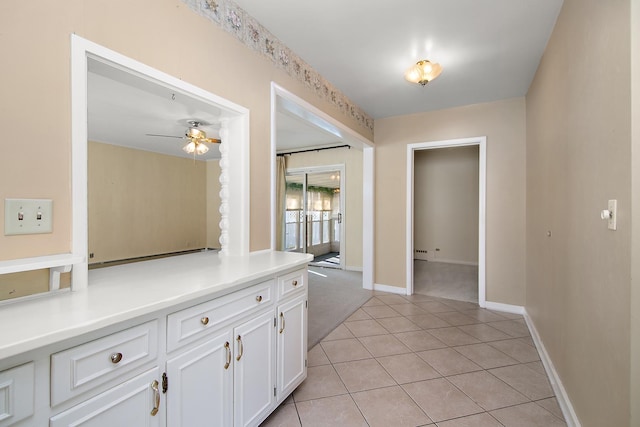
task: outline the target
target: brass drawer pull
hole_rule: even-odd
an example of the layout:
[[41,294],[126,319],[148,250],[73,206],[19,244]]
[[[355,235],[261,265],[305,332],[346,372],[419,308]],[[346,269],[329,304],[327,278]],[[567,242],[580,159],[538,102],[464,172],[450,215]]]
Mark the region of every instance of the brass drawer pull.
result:
[[204,317],[202,318],[201,319],[201,323],[205,326],[209,323],[209,319],[208,317]]
[[282,334],[285,329],[285,320],[284,315],[281,311],[280,315],[281,321],[281,327],[279,331],[280,334]]
[[118,352],[119,353],[114,353],[110,355],[110,359],[112,363],[116,364],[120,362],[121,361],[123,356],[122,353]]
[[263,298],[261,295],[259,295],[256,297],[256,301],[259,303],[262,302]]
[[224,366],[224,368],[225,370],[229,368],[231,361],[231,353],[230,344],[227,340],[227,343],[226,341],[224,347],[226,350],[226,362]]
[[154,416],[158,413],[160,404],[160,399],[159,384],[157,380],[154,380],[151,385],[151,387],[154,393],[154,406],[150,413],[153,417]]
[[238,343],[239,353],[237,357],[236,358],[237,362],[238,360],[239,362],[243,355],[243,345],[242,340],[240,335],[238,335],[236,339]]
[[298,281],[297,280],[293,280],[292,284],[295,288],[298,284]]

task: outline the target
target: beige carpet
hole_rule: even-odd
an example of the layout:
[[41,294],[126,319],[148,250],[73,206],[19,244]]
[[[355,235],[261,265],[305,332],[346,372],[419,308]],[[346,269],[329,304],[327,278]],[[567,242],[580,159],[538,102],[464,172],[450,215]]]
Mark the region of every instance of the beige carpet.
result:
[[373,296],[373,292],[362,289],[362,273],[329,268],[309,266],[309,275],[308,348],[311,348],[345,320],[362,305]]

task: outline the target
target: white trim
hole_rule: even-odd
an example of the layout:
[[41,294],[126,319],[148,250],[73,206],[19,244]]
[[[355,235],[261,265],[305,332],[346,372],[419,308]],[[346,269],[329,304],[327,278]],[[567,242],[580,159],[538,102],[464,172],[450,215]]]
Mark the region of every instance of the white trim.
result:
[[374,236],[374,143],[324,112],[273,82],[271,82],[271,176],[272,181],[271,188],[271,249],[275,251],[276,233],[276,208],[275,193],[276,171],[275,163],[276,153],[276,139],[278,98],[286,100],[304,110],[309,114],[327,123],[340,133],[340,136],[345,143],[363,150],[363,216],[362,220],[363,226],[363,288],[373,290]]
[[250,147],[249,126],[249,110],[218,96],[74,34],[71,34],[71,126],[72,148],[72,252],[73,258],[83,260],[74,264],[72,279],[72,291],[84,289],[88,286],[88,273],[86,256],[88,249],[87,186],[87,109],[88,97],[87,78],[89,58],[164,86],[173,88],[178,91],[206,102],[222,110],[221,118],[226,126],[229,165],[221,165],[222,175],[227,168],[228,186],[228,194],[221,196],[221,208],[227,203],[228,218],[221,222],[221,234],[228,232],[227,246],[221,248],[221,252],[231,255],[243,255],[249,252],[249,232],[250,220],[249,202],[250,198],[249,177],[249,151]]
[[568,427],[580,427],[581,425],[567,393],[546,349],[536,329],[533,321],[524,309],[523,315],[541,359],[546,371],[557,400],[563,414]]
[[435,263],[442,263],[455,264],[462,265],[476,266],[480,265],[476,262],[461,261],[457,260],[443,259],[437,258],[439,259],[433,259],[427,260],[428,262]]
[[19,272],[67,266],[79,263],[83,261],[83,257],[77,257],[69,253],[64,254],[60,254],[36,257],[11,260],[4,260],[0,261],[0,275]]
[[508,304],[486,301],[484,309],[485,308],[490,310],[503,312],[508,313],[523,315],[525,314],[525,308],[522,306]]
[[373,184],[374,180],[375,151],[373,147],[365,147],[363,151],[363,216],[362,220],[363,226],[363,252],[362,256],[363,266],[363,273],[362,280],[364,289],[372,290],[374,287],[374,273],[373,269],[375,252],[374,229],[375,197]]
[[412,295],[414,290],[413,281],[413,271],[414,249],[413,239],[414,219],[414,202],[413,198],[414,180],[414,152],[418,150],[479,145],[479,185],[478,220],[479,224],[478,237],[478,302],[479,306],[484,308],[486,303],[486,136],[469,138],[407,144],[406,210],[406,295]]
[[277,176],[276,159],[277,127],[277,106],[278,86],[272,82],[270,90],[271,94],[270,105],[270,144],[271,174],[270,197],[271,221],[270,219],[271,231],[270,248],[273,252],[276,250],[277,218],[276,195]]
[[406,292],[406,288],[402,287],[388,285],[375,283],[373,285],[373,289],[371,290],[403,295],[407,295]]
[[363,268],[361,267],[348,266],[344,268],[346,271],[363,272]]

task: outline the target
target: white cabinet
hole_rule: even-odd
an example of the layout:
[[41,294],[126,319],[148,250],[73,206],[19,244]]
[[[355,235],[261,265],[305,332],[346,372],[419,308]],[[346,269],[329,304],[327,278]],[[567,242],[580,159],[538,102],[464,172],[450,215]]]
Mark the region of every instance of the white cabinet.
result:
[[88,427],[134,426],[139,427],[256,427],[306,378],[307,330],[307,272],[298,265],[296,270],[289,269],[279,276],[278,271],[250,276],[249,283],[233,283],[233,289],[209,298],[204,296],[167,305],[143,316],[108,324],[96,320],[96,327],[83,335],[73,336],[21,354],[14,361],[0,361],[0,427],[46,425],[53,427],[79,426]]
[[52,355],[51,360],[51,404],[56,405],[70,398],[90,390],[147,363],[156,359],[158,351],[158,330],[157,321],[151,321],[72,348]]
[[274,361],[275,354],[274,347],[274,321],[273,312],[269,311],[262,314],[234,329],[234,333],[236,349],[234,362],[234,426],[244,426],[257,425],[273,408],[275,400]]
[[249,320],[236,326],[223,329],[209,338],[204,339],[202,344],[171,359],[167,363],[168,390],[167,395],[167,425],[171,427],[228,426],[245,426],[256,425],[274,409],[274,356],[274,317],[271,309],[254,316]]
[[[168,318],[168,347],[178,354],[167,362],[168,387],[167,398],[167,425],[171,427],[214,426],[256,426],[306,378],[307,332],[307,302],[306,271],[299,270],[272,281],[262,283],[233,294],[170,314]],[[180,342],[196,343],[192,349]]]
[[32,415],[34,411],[34,363],[30,362],[20,366],[0,372],[0,427],[9,426],[19,421]]
[[233,339],[231,330],[224,330],[205,339],[202,344],[171,359],[167,363],[167,376],[170,380],[170,388],[167,393],[167,425],[173,427],[228,426],[232,425],[233,395],[233,363],[232,346]]
[[71,408],[55,416],[50,419],[50,427],[66,427],[70,426],[97,427],[129,426],[144,427],[156,427],[160,425],[161,413],[159,409],[161,399],[160,397],[159,370],[155,368],[131,379]]
[[277,338],[277,396],[278,402],[283,400],[306,378],[307,340],[307,293],[302,294],[278,306],[278,318],[279,324]]

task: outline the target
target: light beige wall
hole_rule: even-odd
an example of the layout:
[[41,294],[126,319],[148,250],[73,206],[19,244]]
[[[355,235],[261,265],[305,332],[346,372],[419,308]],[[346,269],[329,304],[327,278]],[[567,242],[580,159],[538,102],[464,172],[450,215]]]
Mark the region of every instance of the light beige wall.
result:
[[[0,301],[32,295],[49,291],[49,269],[40,269],[25,272],[5,274],[0,275]],[[71,273],[62,273],[60,276],[60,289],[70,288],[71,277]]]
[[88,263],[95,263],[205,248],[207,239],[206,162],[176,157],[102,143],[90,142],[88,148],[88,209],[89,253],[94,255]]
[[486,272],[487,300],[506,304],[525,305],[525,250],[524,246],[525,230],[525,106],[524,97],[501,101],[378,120],[375,124],[376,161],[375,166],[375,283],[405,287],[406,245],[405,231],[406,213],[406,144],[481,136],[487,136],[487,193],[486,224],[487,240],[486,249],[487,259]]
[[[11,197],[32,198],[50,198],[54,200],[54,233],[46,235],[0,237],[0,259],[4,260],[66,252],[70,251],[71,237],[70,154],[71,150],[70,83],[70,34],[74,33],[246,107],[251,110],[251,179],[250,250],[270,248],[270,121],[270,84],[271,80],[371,139],[371,134],[326,101],[318,100],[311,88],[293,79],[266,59],[253,52],[208,20],[197,15],[179,0],[71,0],[62,2],[6,0],[0,3],[0,53],[3,59],[0,74],[4,86],[0,109],[0,127],[3,131],[0,149],[0,182],[11,184],[0,186],[0,199]],[[25,138],[28,129],[29,144],[15,144]],[[4,219],[0,210],[0,224]]]
[[[527,309],[555,366],[583,426],[629,426],[630,278],[631,175],[630,112],[630,0],[599,1],[595,0],[565,0],[554,30],[527,96]],[[598,215],[606,207],[608,199],[618,199],[618,231],[610,231]]]
[[[640,402],[640,0],[631,0],[631,43],[632,75],[631,79],[632,115],[631,121],[632,141],[632,242],[631,263],[632,267],[631,274],[631,353],[630,357],[631,363],[631,383],[630,402]],[[631,426],[640,426],[640,404],[631,404]]]
[[221,216],[219,211],[220,203],[220,184],[219,180],[221,169],[218,161],[208,161],[206,165],[206,204],[207,237],[206,244],[207,248],[220,248],[219,238],[220,238],[220,224]]
[[286,158],[288,168],[295,168],[344,164],[345,172],[346,187],[344,220],[345,228],[345,268],[351,270],[362,270],[362,219],[363,215],[362,166],[362,151],[354,149],[342,148],[315,152],[294,154]]
[[414,248],[427,250],[429,260],[478,264],[478,213],[479,151],[478,146],[421,150],[414,153]]

